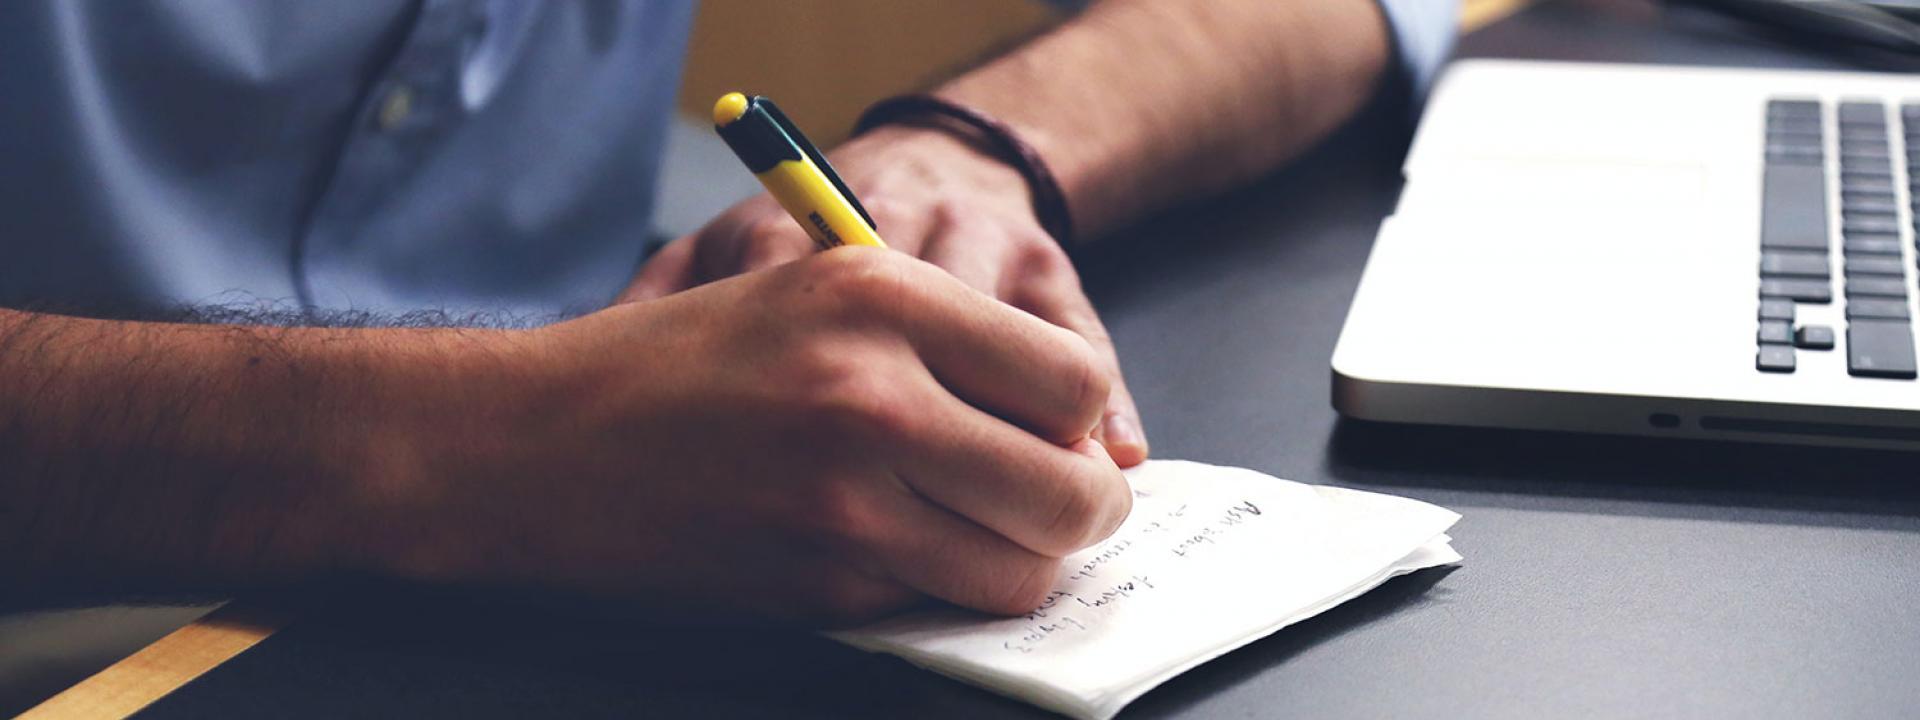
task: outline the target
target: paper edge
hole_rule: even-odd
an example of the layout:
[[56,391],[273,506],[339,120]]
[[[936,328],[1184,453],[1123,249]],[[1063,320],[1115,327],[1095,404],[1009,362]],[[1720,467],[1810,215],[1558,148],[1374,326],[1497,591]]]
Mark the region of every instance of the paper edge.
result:
[[1464,559],[1450,544],[1450,539],[1443,533],[1345,591],[1308,607],[1305,613],[1253,632],[1240,639],[1224,644],[1214,654],[1204,654],[1147,679],[1093,708],[1097,712],[1084,715],[1072,715],[1079,720],[1110,720],[1133,701],[1170,680],[1198,666],[1212,661],[1253,643],[1271,636],[1287,627],[1306,621],[1368,592],[1394,578],[1431,568],[1462,563]]
[[[939,667],[934,664],[948,659],[905,646],[886,646],[864,643],[840,633],[823,633],[826,637],[866,652],[897,657],[915,666],[1009,699],[1080,720],[1110,720],[1133,701],[1179,675],[1347,602],[1396,577],[1431,568],[1462,563],[1464,559],[1451,545],[1450,535],[1443,532],[1347,590],[1329,597],[1309,607],[1306,614],[1295,616],[1255,631],[1142,680],[1124,692],[1094,702],[1080,702],[1076,696],[1064,695],[1048,685],[1031,683],[1025,677],[992,671],[977,673],[960,666]],[[1021,696],[1003,688],[1025,687],[1031,691]]]

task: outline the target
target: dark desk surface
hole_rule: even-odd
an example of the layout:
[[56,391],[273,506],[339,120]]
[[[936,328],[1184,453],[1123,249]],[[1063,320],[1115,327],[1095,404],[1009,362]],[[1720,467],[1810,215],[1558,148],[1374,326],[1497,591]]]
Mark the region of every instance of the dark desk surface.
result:
[[[1339,421],[1328,405],[1328,359],[1375,229],[1394,201],[1402,136],[1388,111],[1361,122],[1271,182],[1186,212],[1187,223],[1150,223],[1087,262],[1087,280],[1117,339],[1160,455],[1250,466],[1288,478],[1410,495],[1464,512],[1454,538],[1468,561],[1456,571],[1418,573],[1176,679],[1129,708],[1128,716],[1562,717],[1899,716],[1920,707],[1920,630],[1913,601],[1920,592],[1920,501],[1914,456],[1487,431],[1379,426]],[[555,616],[552,611],[449,610],[445,604],[404,599],[365,613],[342,608],[308,617],[150,708],[145,717],[244,716],[806,715],[1031,716],[1038,712],[885,659],[791,632],[672,629]],[[1832,65],[1749,37],[1715,20],[1686,14],[1663,26],[1649,4],[1593,1],[1542,6],[1467,39],[1462,54],[1782,66]]]

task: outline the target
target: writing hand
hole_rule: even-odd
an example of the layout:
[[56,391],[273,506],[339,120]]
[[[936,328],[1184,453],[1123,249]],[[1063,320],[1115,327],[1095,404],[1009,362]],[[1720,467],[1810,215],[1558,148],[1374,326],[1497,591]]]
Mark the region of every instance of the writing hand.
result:
[[[928,596],[995,613],[1024,613],[1038,604],[1055,581],[1059,558],[1103,539],[1120,525],[1132,503],[1125,479],[1099,443],[1087,438],[1106,404],[1109,380],[1101,360],[1082,338],[975,292],[943,271],[904,254],[863,248],[843,248],[649,302],[626,304],[534,332],[526,352],[532,397],[493,406],[507,436],[461,443],[427,471],[446,480],[401,483],[403,497],[423,497],[420,516],[437,519],[434,527],[401,527],[413,548],[397,555],[407,575],[543,584],[652,600],[697,613],[755,614],[831,623],[860,621]],[[504,389],[472,388],[479,397]]]
[[[1132,397],[1125,386],[1115,350],[1068,257],[1034,218],[1025,181],[1012,169],[939,132],[889,126],[856,139],[835,153],[832,161],[876,221],[882,236],[893,249],[922,257],[976,289],[1080,335],[1090,343],[1113,389],[1095,434],[1120,465],[1128,468],[1147,459],[1148,447]],[[659,298],[719,279],[795,261],[814,252],[812,241],[777,204],[764,194],[732,208],[695,233],[672,242],[653,257],[621,299],[627,301]]]

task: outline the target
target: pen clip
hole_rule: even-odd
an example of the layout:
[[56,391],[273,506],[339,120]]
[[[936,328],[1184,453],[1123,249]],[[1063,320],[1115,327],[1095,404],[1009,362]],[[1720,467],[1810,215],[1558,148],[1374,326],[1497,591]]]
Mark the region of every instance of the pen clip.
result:
[[877,225],[855,195],[839,176],[834,168],[817,148],[784,114],[775,103],[763,96],[755,96],[754,101],[775,123],[804,155],[808,157],[867,224],[869,228],[877,232]]

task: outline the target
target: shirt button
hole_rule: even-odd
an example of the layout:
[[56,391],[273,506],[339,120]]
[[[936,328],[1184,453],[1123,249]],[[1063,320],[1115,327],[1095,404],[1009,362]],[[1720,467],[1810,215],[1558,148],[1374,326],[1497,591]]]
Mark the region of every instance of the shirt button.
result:
[[377,120],[381,130],[393,130],[407,120],[411,113],[413,97],[413,91],[407,85],[396,85],[385,96],[378,111]]

